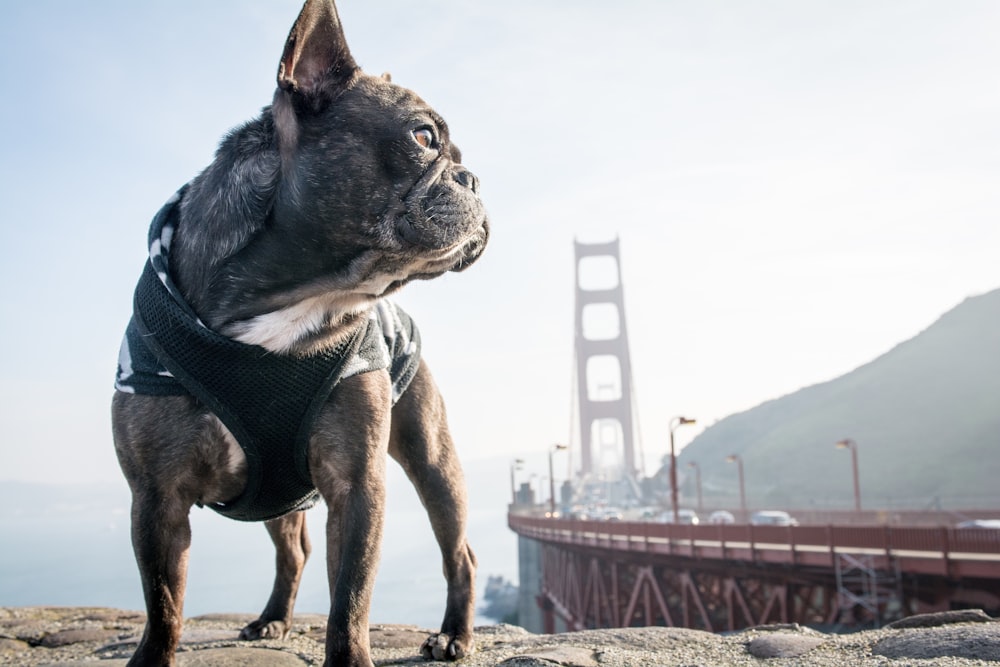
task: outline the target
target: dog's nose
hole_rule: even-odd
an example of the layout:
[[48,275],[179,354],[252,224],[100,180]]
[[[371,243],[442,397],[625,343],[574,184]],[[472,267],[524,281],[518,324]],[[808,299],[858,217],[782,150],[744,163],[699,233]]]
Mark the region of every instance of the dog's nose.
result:
[[453,173],[453,179],[462,186],[472,190],[472,192],[478,195],[479,193],[479,179],[470,171],[460,166],[455,169]]

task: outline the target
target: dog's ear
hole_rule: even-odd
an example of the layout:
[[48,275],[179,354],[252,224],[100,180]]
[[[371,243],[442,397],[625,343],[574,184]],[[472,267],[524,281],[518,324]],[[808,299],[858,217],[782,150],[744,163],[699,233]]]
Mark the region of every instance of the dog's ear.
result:
[[277,81],[279,88],[290,95],[297,110],[311,109],[318,112],[354,75],[358,68],[348,48],[337,10],[332,0],[307,0],[289,34],[278,70]]

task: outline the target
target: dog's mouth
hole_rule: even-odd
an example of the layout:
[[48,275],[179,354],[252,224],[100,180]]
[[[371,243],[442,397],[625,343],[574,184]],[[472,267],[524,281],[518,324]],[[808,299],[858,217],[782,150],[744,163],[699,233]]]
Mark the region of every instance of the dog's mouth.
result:
[[403,243],[420,251],[454,258],[455,262],[448,270],[462,270],[474,262],[485,248],[489,233],[488,217],[479,195],[479,181],[472,172],[442,156],[431,165],[403,198],[401,208],[392,223],[395,234]]

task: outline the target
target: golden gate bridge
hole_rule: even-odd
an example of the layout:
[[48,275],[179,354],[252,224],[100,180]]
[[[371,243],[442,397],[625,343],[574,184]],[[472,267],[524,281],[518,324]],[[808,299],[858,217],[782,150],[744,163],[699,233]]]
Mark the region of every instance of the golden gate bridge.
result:
[[[855,463],[854,512],[791,511],[800,520],[786,525],[756,525],[748,520],[745,497],[731,522],[710,525],[680,522],[673,429],[694,420],[681,417],[672,419],[669,467],[670,506],[662,522],[638,515],[560,513],[557,509],[588,498],[638,507],[649,503],[649,490],[637,473],[631,373],[621,280],[619,242],[575,245],[576,264],[575,367],[575,422],[579,443],[579,470],[574,483],[564,483],[558,504],[549,451],[549,502],[536,503],[529,483],[516,490],[512,464],[509,527],[519,536],[519,624],[535,632],[655,625],[680,626],[718,632],[771,623],[796,623],[829,629],[873,627],[902,616],[945,609],[976,608],[1000,615],[1000,529],[985,527],[996,510],[974,509],[948,512],[862,511]],[[603,278],[588,286],[583,264],[601,262]],[[955,516],[972,520],[972,527],[956,527]],[[852,440],[836,444],[857,453]]]

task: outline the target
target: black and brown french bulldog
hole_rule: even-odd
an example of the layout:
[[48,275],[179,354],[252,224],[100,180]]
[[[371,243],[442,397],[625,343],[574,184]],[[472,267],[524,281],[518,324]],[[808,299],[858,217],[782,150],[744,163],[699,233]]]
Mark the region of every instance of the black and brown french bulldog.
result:
[[442,627],[419,649],[426,659],[459,659],[473,650],[474,557],[465,537],[466,500],[463,476],[447,426],[443,402],[419,351],[419,335],[408,315],[384,298],[411,280],[462,270],[480,257],[490,230],[475,176],[463,167],[444,120],[413,92],[360,70],[350,55],[333,0],[308,0],[291,30],[282,56],[272,105],[223,140],[211,165],[170,199],[154,219],[149,235],[150,256],[136,290],[133,314],[123,343],[111,413],[117,455],[132,492],[132,540],[141,576],[148,615],[145,631],[129,665],[173,665],[181,630],[192,505],[207,506],[238,520],[263,520],[277,550],[277,572],[271,596],[259,618],[241,631],[241,638],[284,637],[291,627],[294,601],[310,546],[303,511],[321,497],[328,507],[326,545],[331,602],[326,641],[326,665],[370,665],[368,614],[383,526],[386,453],[402,465],[425,506],[442,553],[448,593]]

